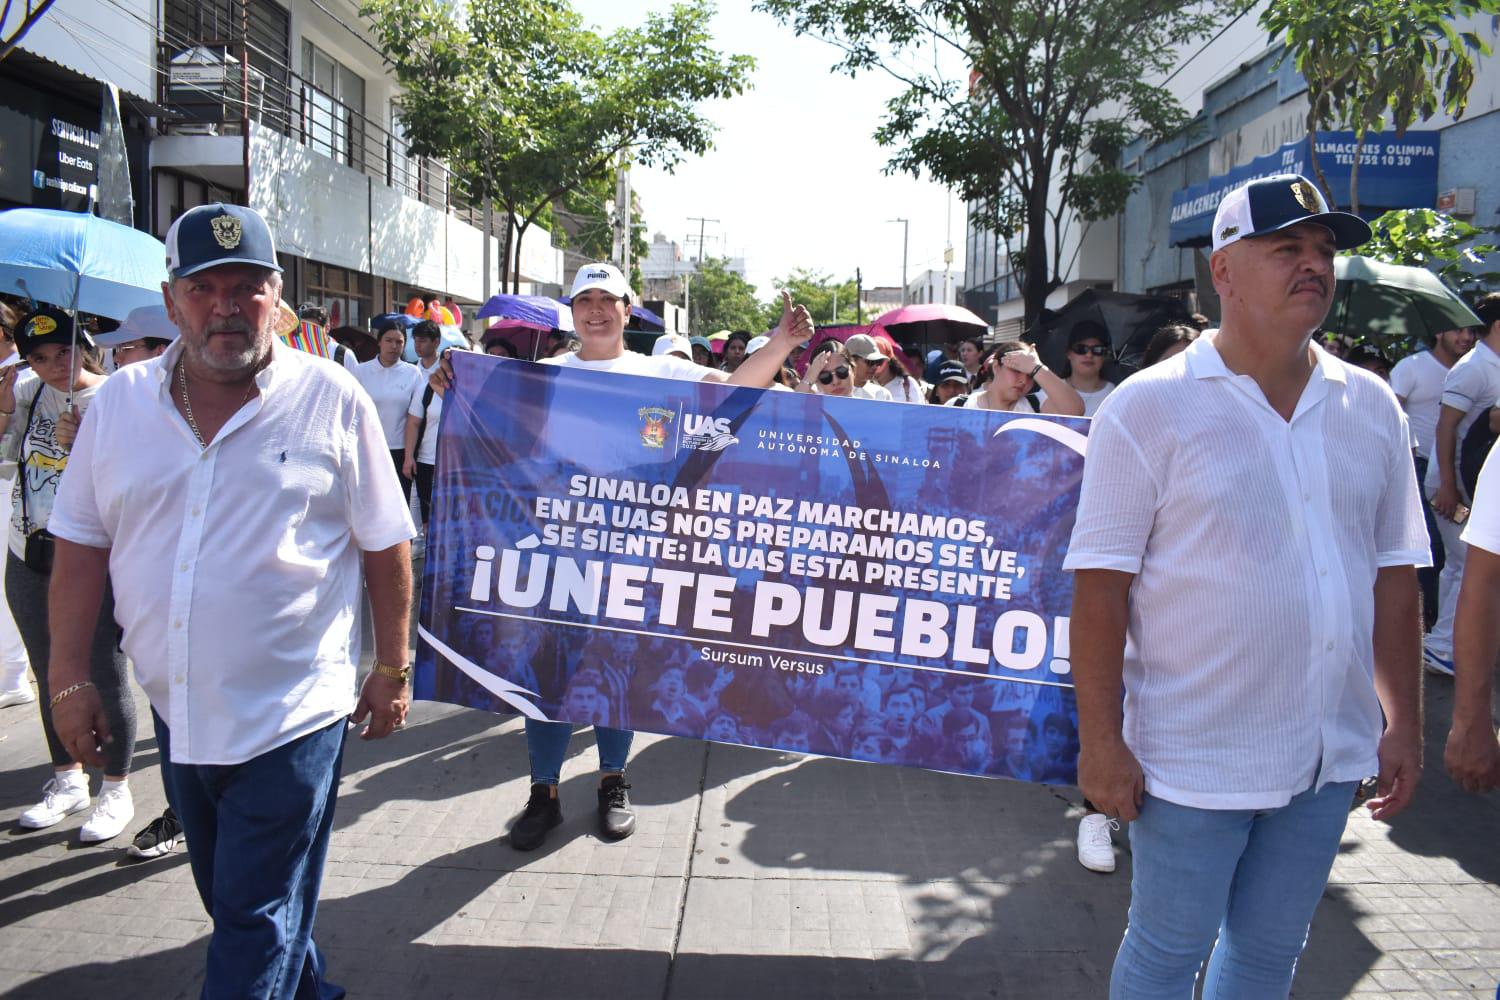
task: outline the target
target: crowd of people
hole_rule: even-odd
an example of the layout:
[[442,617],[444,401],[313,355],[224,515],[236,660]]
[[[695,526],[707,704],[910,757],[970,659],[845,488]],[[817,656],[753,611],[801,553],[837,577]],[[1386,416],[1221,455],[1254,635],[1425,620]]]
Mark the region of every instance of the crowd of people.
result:
[[[1457,679],[1447,769],[1472,792],[1500,786],[1490,690],[1500,635],[1500,468],[1469,442],[1500,431],[1500,294],[1478,301],[1481,329],[1441,332],[1425,350],[1381,371],[1376,357],[1337,358],[1313,342],[1333,297],[1332,255],[1369,238],[1361,219],[1331,210],[1304,178],[1255,180],[1224,198],[1210,261],[1224,319],[1159,329],[1129,378],[1107,382],[1114,346],[1108,329],[1082,322],[1070,331],[1065,371],[1052,372],[1028,343],[967,340],[925,355],[869,333],[817,340],[809,312],[784,295],[781,322],[764,336],[730,335],[719,358],[703,337],[661,336],[652,355],[625,349],[632,289],[613,265],[586,265],[572,284],[573,333],[554,332],[535,352],[548,365],[880,401],[1094,418],[1076,527],[1065,568],[1076,574],[1072,637],[1078,728],[1062,703],[1038,713],[1035,690],[990,692],[963,676],[882,665],[837,664],[822,674],[769,675],[773,696],[736,702],[737,663],[685,659],[680,646],[621,634],[568,647],[539,625],[476,622],[489,668],[523,680],[569,664],[559,721],[525,720],[531,791],[508,836],[516,850],[535,850],[562,821],[558,779],[575,725],[596,729],[598,832],[617,841],[636,829],[626,775],[635,727],[893,763],[932,759],[1027,780],[1057,780],[1076,760],[1088,811],[1077,834],[1079,862],[1100,872],[1114,869],[1111,830],[1130,820],[1135,869],[1129,923],[1110,982],[1112,997],[1187,997],[1206,958],[1206,995],[1285,996],[1357,788],[1378,775],[1369,806],[1383,820],[1406,808],[1421,770],[1420,666]],[[215,203],[187,211],[170,230],[165,305],[178,336],[116,339],[109,364],[69,313],[45,304],[1,307],[0,470],[14,476],[0,643],[0,707],[37,702],[53,771],[20,826],[44,829],[87,809],[81,840],[110,842],[135,818],[128,780],[137,724],[127,659],[148,699],[169,804],[129,846],[136,857],[158,857],[185,841],[196,886],[213,921],[205,995],[337,997],[312,934],[346,731],[376,740],[402,728],[408,711],[412,541],[431,513],[438,424],[452,375],[435,322],[378,326],[373,357],[317,360],[277,337],[283,283],[269,227],[254,210]],[[360,619],[367,600],[375,666],[360,680]],[[1433,623],[1422,641],[1418,571],[1429,567]],[[496,337],[483,350],[515,358],[516,347]],[[645,695],[630,681],[644,665],[653,679]],[[94,799],[86,769],[104,775]]]

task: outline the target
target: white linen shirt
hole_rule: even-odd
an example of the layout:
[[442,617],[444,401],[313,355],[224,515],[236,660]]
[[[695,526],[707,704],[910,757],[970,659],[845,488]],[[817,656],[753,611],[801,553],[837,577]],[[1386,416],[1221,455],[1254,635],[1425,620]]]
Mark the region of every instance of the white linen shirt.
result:
[[155,360],[128,366],[106,379],[80,428],[50,526],[58,538],[108,550],[116,615],[137,679],[170,730],[174,764],[238,764],[337,721],[354,709],[362,576],[360,550],[381,551],[415,534],[372,402],[349,373],[336,364],[272,341],[272,361],[255,377],[260,393],[233,415],[206,449],[200,447],[172,400],[172,374],[182,350],[180,341]]
[[1316,364],[1289,423],[1273,410],[1252,378],[1230,372],[1210,339],[1203,336],[1183,353],[1132,377],[1112,393],[1093,420],[1077,517],[1065,570],[1109,569],[1133,574],[1124,664],[1124,740],[1142,765],[1147,793],[1182,805],[1210,809],[1275,809],[1316,783],[1360,780],[1378,772],[1377,745],[1384,724],[1373,684],[1374,584],[1378,567],[1428,564],[1428,542],[1416,488],[1406,418],[1384,382],[1313,347]]

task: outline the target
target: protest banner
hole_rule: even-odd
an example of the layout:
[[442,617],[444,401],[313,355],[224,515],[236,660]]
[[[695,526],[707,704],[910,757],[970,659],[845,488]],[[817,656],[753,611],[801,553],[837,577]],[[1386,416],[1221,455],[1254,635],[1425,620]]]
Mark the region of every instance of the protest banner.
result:
[[1068,654],[1071,577],[1062,571],[1080,486],[1087,420],[847,399],[593,372],[454,352],[455,384],[444,401],[424,572],[414,696],[549,719],[878,762],[1053,783],[1076,780],[1076,710]]

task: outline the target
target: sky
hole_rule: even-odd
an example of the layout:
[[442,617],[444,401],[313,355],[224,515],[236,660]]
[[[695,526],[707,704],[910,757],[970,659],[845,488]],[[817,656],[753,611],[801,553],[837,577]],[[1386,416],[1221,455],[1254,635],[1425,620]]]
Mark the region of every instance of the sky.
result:
[[[769,15],[752,11],[750,0],[721,0],[713,28],[719,50],[756,57],[751,89],[741,96],[704,105],[700,110],[719,126],[713,151],[680,164],[673,174],[636,167],[631,182],[639,199],[648,242],[658,232],[684,246],[684,256],[693,256],[700,225],[693,216],[720,220],[705,224],[709,254],[745,258],[749,277],[765,299],[774,293],[773,281],[796,268],[818,269],[842,281],[861,267],[866,287],[901,284],[904,225],[885,220],[910,219],[907,273],[913,279],[926,269],[943,271],[943,250],[951,232],[955,272],[963,268],[964,212],[961,200],[930,180],[882,173],[890,154],[872,139],[886,102],[901,86],[882,72],[851,77],[831,72],[839,52],[814,38],[799,38]],[[670,7],[662,0],[572,0],[583,17],[604,30],[640,24],[646,11]]]

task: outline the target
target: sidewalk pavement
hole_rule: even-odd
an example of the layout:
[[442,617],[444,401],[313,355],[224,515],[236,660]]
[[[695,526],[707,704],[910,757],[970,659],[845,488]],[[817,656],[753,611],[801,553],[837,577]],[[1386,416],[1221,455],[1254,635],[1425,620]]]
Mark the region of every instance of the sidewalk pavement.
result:
[[[1102,998],[1128,904],[1130,856],[1122,835],[1119,871],[1104,877],[1077,866],[1072,840],[1080,810],[1077,791],[641,736],[629,770],[640,823],[633,838],[611,845],[593,833],[593,736],[578,734],[563,773],[564,823],[538,853],[518,854],[499,838],[527,796],[526,751],[519,721],[422,702],[406,730],[381,743],[350,741],[317,928],[333,977],[356,998],[610,998],[614,1000],[733,1000],[737,998]],[[144,699],[133,786],[138,814],[131,831],[106,846],[79,845],[81,814],[45,832],[20,831],[15,821],[49,775],[34,705],[0,710],[0,996],[19,998],[196,998],[208,930],[182,851],[150,863],[125,864],[127,838],[164,805]],[[1415,808],[1389,827],[1354,816],[1294,986],[1298,999],[1356,996],[1494,998],[1500,969],[1500,799],[1467,797],[1440,770],[1452,684],[1429,678],[1428,771]]]

